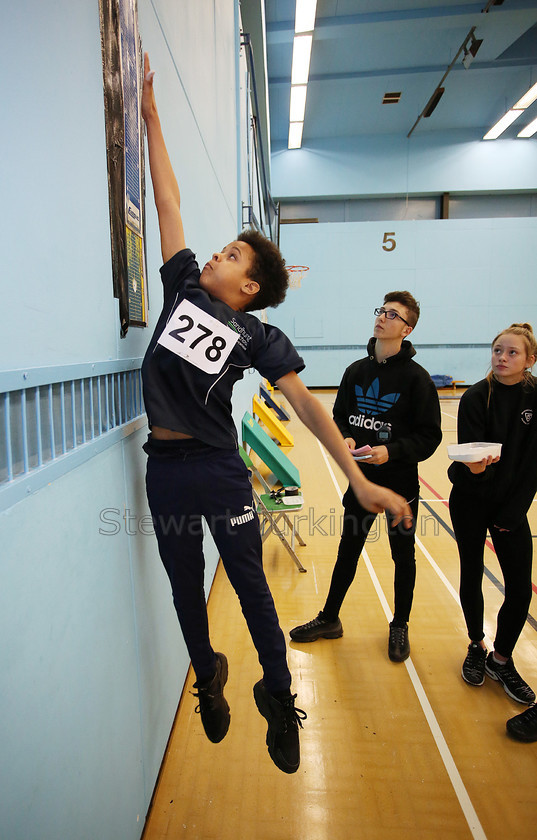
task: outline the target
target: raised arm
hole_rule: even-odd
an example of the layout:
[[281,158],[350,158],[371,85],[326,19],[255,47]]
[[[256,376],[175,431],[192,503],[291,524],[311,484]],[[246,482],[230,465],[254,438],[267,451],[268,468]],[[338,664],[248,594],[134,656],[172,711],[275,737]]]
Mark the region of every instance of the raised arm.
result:
[[403,498],[387,488],[374,484],[367,480],[354,460],[335,423],[330,417],[321,404],[308,390],[296,373],[292,372],[278,379],[276,384],[291,404],[301,420],[328,450],[346,475],[357,498],[363,507],[373,512],[378,513],[386,509],[395,516],[394,525],[403,520],[404,527],[410,528],[412,524],[412,516],[409,506]]
[[180,207],[180,193],[177,181],[171,165],[163,135],[155,99],[153,85],[154,71],[151,71],[148,54],[144,53],[144,77],[141,106],[142,116],[146,125],[150,169],[156,207],[158,214],[163,262],[166,262],[179,251],[185,248],[185,242]]

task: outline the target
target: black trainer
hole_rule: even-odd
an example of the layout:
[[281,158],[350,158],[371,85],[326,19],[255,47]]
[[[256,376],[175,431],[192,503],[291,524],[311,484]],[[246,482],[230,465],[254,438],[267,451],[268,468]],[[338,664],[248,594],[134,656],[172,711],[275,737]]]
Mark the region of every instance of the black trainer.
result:
[[507,731],[511,736],[520,741],[529,742],[537,741],[537,704],[532,704],[528,709],[505,722]]
[[483,685],[485,678],[485,664],[487,651],[476,642],[471,642],[468,647],[468,652],[461,669],[461,674],[464,680],[470,685],[479,686]]
[[491,652],[486,659],[485,668],[486,674],[493,679],[501,682],[506,693],[513,699],[519,702],[529,704],[534,703],[536,698],[535,693],[516,671],[512,657],[511,657],[503,664],[495,662],[493,658],[493,653]]
[[343,636],[343,628],[339,617],[334,621],[329,621],[325,619],[321,610],[316,618],[305,624],[297,626],[290,631],[290,636],[293,641],[298,642],[311,642],[321,638],[334,639]]
[[254,687],[254,698],[259,711],[266,719],[268,723],[266,741],[270,757],[279,769],[289,774],[297,771],[300,763],[299,728],[302,728],[302,722],[307,716],[305,712],[295,707],[294,702],[296,695],[292,695],[280,701],[273,697],[266,688],[262,679]]
[[208,739],[215,744],[219,742],[226,736],[230,723],[230,715],[229,706],[223,694],[223,689],[228,677],[228,665],[226,656],[221,653],[216,653],[216,673],[212,680],[201,687],[197,681],[192,687],[197,689],[197,693],[191,693],[200,700],[195,710],[196,713],[200,713],[203,726]]
[[390,660],[396,662],[402,662],[407,659],[410,654],[410,646],[408,634],[408,625],[400,626],[395,625],[392,620],[389,626],[390,627],[389,634],[388,652]]

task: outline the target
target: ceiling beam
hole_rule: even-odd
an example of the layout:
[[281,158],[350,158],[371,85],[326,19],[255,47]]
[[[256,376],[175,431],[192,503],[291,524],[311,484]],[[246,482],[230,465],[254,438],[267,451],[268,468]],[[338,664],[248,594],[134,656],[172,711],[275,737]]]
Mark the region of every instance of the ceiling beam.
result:
[[[362,71],[321,74],[313,74],[309,76],[309,82],[341,81],[358,79],[433,73],[442,73],[445,69],[445,64],[439,65],[428,65],[405,68],[401,67]],[[474,61],[472,65],[471,72],[479,70],[504,70],[511,67],[536,66],[535,58],[527,58],[487,61],[480,62]],[[291,81],[290,73],[288,76],[269,77],[269,85],[289,85]],[[462,64],[453,67],[453,71],[465,70]]]
[[[361,25],[375,23],[445,17],[459,15],[473,15],[480,13],[483,7],[483,2],[478,2],[464,5],[435,7],[423,9],[391,10],[386,11],[326,17],[317,17],[315,23],[316,30],[338,26]],[[294,20],[267,23],[267,34],[284,32],[288,31],[294,33]]]
[[[316,32],[335,27],[354,25],[358,26],[374,23],[382,23],[409,20],[432,19],[444,17],[463,16],[473,16],[480,13],[486,8],[484,0],[480,2],[428,8],[397,10],[399,9],[366,13],[325,17],[317,16],[315,24]],[[294,34],[295,20],[267,22],[267,31],[268,41],[272,40],[271,36],[284,34],[292,38]],[[494,14],[524,10],[535,10],[535,0],[510,0],[506,6],[498,6],[492,10]]]

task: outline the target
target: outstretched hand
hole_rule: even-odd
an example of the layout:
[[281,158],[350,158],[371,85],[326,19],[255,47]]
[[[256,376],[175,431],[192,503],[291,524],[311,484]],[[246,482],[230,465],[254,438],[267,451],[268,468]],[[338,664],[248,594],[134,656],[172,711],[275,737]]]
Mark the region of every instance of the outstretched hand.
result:
[[406,500],[401,496],[383,486],[368,482],[366,486],[360,488],[359,494],[354,490],[361,505],[368,510],[374,513],[380,513],[386,510],[392,515],[393,519],[390,526],[395,527],[401,522],[406,530],[411,529],[413,524],[413,516],[410,508]]
[[156,113],[156,104],[153,86],[153,82],[155,71],[151,70],[147,51],[144,55],[144,77],[142,90],[141,109],[142,116],[145,121],[153,114]]

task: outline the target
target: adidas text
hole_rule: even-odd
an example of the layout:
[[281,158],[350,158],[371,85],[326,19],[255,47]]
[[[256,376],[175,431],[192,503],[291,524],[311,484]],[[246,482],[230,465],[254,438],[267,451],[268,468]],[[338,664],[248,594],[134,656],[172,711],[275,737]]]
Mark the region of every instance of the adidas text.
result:
[[391,431],[391,424],[380,420],[375,420],[372,418],[365,417],[365,415],[349,415],[349,425],[355,426],[366,429],[370,429],[377,431],[381,428],[389,428]]

